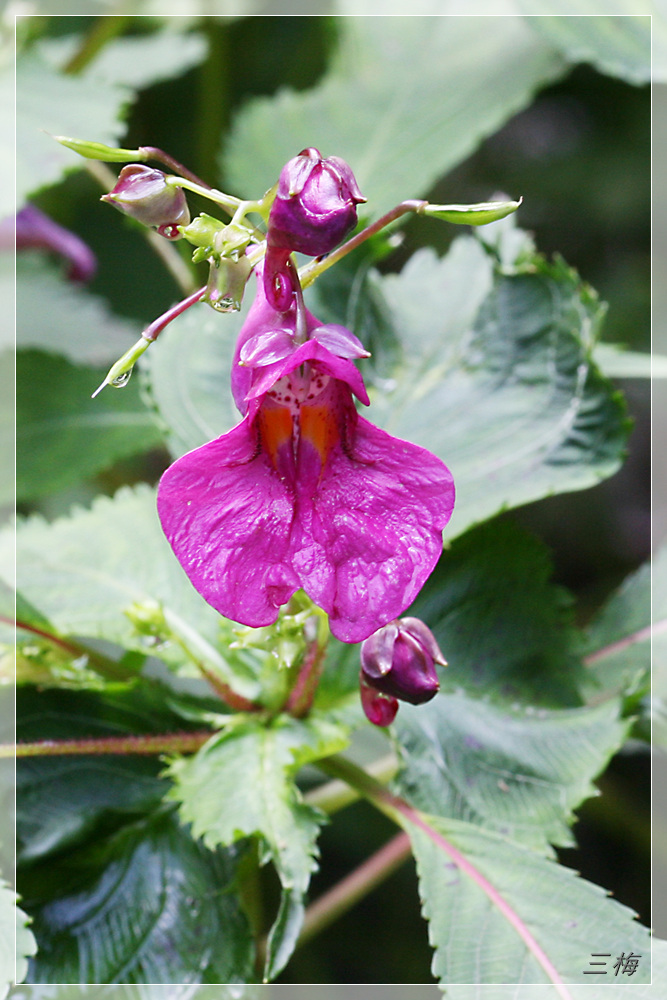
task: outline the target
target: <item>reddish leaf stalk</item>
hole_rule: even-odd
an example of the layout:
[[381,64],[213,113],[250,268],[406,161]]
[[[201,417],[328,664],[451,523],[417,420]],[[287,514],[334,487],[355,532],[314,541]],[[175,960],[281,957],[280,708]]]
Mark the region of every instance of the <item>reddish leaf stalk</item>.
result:
[[584,657],[584,661],[585,665],[589,666],[600,660],[613,655],[637,643],[642,642],[664,633],[667,631],[667,619],[663,619],[639,630],[591,653]]
[[350,909],[397,870],[411,854],[409,835],[402,831],[331,889],[318,898],[306,911],[303,926],[297,943],[298,947],[319,933]]
[[300,270],[301,287],[306,288],[320,274],[388,225],[405,214],[417,211],[429,202],[419,199],[412,199],[402,202],[356,234],[327,256],[323,258],[318,258]]
[[315,639],[308,647],[296,681],[286,701],[285,710],[297,718],[303,718],[311,708],[319,680],[323,671],[326,648]]
[[254,702],[235,692],[231,686],[226,683],[211,670],[210,670],[200,662],[196,661],[197,668],[222,700],[230,707],[238,711],[249,712],[254,712],[263,711],[263,706]]
[[164,328],[189,308],[201,300],[206,291],[206,284],[172,307],[151,323],[142,333],[142,338],[150,342],[155,341]]
[[0,744],[0,758],[40,756],[126,754],[157,755],[164,753],[195,753],[214,733],[208,729],[199,731],[120,736],[69,740],[50,740],[12,744]]
[[178,175],[189,180],[195,184],[212,191],[211,186],[169,154],[157,147],[149,146],[140,146],[139,149],[146,159],[156,160],[175,172]]

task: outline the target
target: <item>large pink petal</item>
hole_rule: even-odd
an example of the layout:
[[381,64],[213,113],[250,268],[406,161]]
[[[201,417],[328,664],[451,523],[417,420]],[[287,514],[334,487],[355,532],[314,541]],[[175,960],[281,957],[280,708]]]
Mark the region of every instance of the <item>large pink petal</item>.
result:
[[292,563],[304,589],[315,602],[329,613],[332,633],[342,641],[359,642],[403,612],[414,599],[434,567],[442,551],[442,530],[451,516],[454,504],[454,487],[451,473],[441,461],[425,449],[392,437],[359,416],[354,444],[349,455],[343,447],[331,453],[316,493],[306,496],[300,492],[292,548]]
[[290,540],[294,511],[293,492],[276,474],[267,456],[260,451],[257,431],[247,418],[227,434],[181,457],[163,474],[158,491],[158,512],[166,535],[178,559],[194,586],[211,605],[224,616],[254,627],[270,624],[276,620],[280,608],[301,584],[291,566]]

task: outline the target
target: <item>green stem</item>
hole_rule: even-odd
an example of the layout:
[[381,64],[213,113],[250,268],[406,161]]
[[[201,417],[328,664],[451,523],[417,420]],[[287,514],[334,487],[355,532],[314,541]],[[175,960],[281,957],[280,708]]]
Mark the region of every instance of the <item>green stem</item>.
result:
[[368,859],[354,871],[318,899],[306,910],[303,926],[297,942],[297,948],[311,939],[348,911],[396,871],[407,859],[411,853],[410,840],[406,832],[401,832]]
[[215,203],[226,210],[232,217],[241,204],[243,200],[227,194],[215,188],[210,187],[199,181],[194,181],[182,176],[168,175],[165,180],[166,184],[183,188],[199,195]]
[[471,879],[510,924],[540,966],[562,1000],[572,1000],[571,995],[564,985],[555,967],[521,918],[500,893],[465,855],[428,822],[428,818],[403,799],[393,794],[362,769],[338,754],[317,762],[320,769],[351,784],[364,797],[400,827],[420,829],[441,851],[448,855],[461,872]]
[[[347,782],[336,779],[306,793],[304,799],[307,804],[320,809],[328,815],[331,815],[359,800],[361,794]],[[391,753],[368,765],[366,769],[369,774],[382,784],[388,783],[395,775],[398,769],[398,761],[395,754]]]
[[12,744],[0,744],[0,758],[40,756],[126,754],[159,755],[165,753],[192,753],[199,749],[214,733],[209,730],[198,731],[94,738],[75,740],[50,740]]
[[319,275],[339,261],[346,255],[392,222],[409,212],[415,212],[429,203],[423,200],[412,199],[404,201],[366,227],[323,259],[317,259],[301,269],[300,274],[301,285],[304,288],[311,284]]
[[118,14],[96,18],[91,29],[84,37],[80,46],[63,68],[63,72],[69,74],[76,74],[80,72],[94,59],[97,54],[106,44],[123,31],[124,27],[131,21],[131,14]]

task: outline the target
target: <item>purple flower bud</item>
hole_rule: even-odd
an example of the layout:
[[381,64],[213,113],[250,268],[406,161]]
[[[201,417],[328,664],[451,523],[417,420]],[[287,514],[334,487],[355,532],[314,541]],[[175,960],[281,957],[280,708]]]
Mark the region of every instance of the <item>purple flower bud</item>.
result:
[[187,226],[191,219],[185,195],[181,187],[166,184],[166,176],[162,171],[139,164],[129,164],[122,168],[116,186],[100,200],[107,202],[143,224],[157,230],[159,234],[173,240],[181,238],[177,226]]
[[439,686],[435,663],[446,664],[433,635],[426,625],[419,619],[408,617],[395,620],[377,631],[361,644],[361,673],[363,682],[378,692],[414,704],[420,704],[428,701],[437,693]]
[[317,148],[307,148],[287,163],[281,172],[276,195],[269,217],[268,236],[269,246],[316,256],[330,252],[354,226],[357,220],[356,205],[367,200],[362,196],[349,164],[336,156],[323,159]]
[[396,698],[381,693],[367,683],[362,670],[360,674],[360,693],[363,710],[366,716],[372,724],[381,727],[388,727],[393,721],[400,705]]

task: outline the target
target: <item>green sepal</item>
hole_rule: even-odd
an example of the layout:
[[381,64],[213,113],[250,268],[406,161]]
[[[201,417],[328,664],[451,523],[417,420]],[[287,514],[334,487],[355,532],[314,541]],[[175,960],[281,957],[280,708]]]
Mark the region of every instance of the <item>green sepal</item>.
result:
[[132,150],[110,147],[102,143],[85,140],[75,139],[63,136],[52,136],[56,141],[86,158],[108,162],[124,162],[143,161],[148,158],[142,149]]
[[428,203],[417,209],[417,213],[457,224],[480,226],[502,219],[516,211],[523,201],[521,197],[518,201],[510,201],[504,202],[498,201],[465,205],[435,205]]

